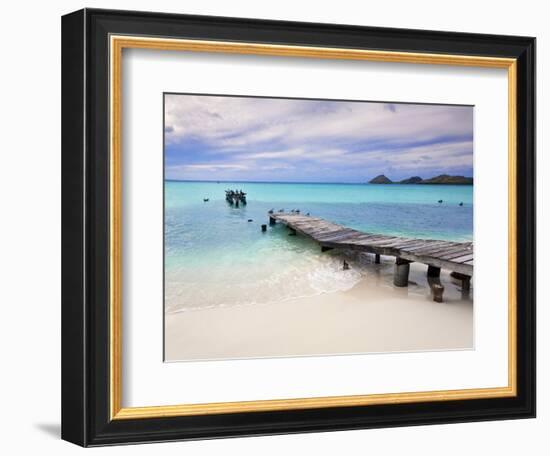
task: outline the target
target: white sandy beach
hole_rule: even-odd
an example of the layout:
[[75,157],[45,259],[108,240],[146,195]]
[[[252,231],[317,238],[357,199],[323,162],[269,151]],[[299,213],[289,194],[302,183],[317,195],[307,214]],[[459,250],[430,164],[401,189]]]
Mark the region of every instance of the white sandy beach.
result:
[[393,261],[385,257],[381,265],[369,264],[366,275],[353,289],[261,305],[249,305],[190,310],[166,315],[165,336],[165,361],[296,356],[336,354],[473,349],[473,288],[469,297],[462,296],[459,283],[450,278],[449,271],[442,271],[441,280],[445,288],[443,304],[432,301],[426,279],[426,266],[412,263],[408,288],[397,288],[392,285]]

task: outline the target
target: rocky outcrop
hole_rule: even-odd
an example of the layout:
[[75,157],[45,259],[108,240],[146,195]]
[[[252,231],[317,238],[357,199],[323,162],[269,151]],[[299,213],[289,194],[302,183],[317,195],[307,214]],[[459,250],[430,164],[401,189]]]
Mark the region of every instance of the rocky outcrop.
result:
[[422,178],[418,176],[414,176],[407,179],[405,179],[399,182],[399,184],[417,184],[422,182]]
[[454,176],[443,174],[429,179],[422,180],[420,183],[423,184],[427,184],[460,185],[473,185],[473,178],[469,177],[461,176]]
[[427,179],[423,179],[419,176],[415,176],[396,182],[391,181],[389,178],[382,174],[377,176],[368,182],[372,184],[421,184],[444,185],[473,185],[473,177],[457,176],[453,176],[445,174],[440,175]]
[[374,184],[392,184],[393,182],[388,178],[384,175],[379,175],[369,181],[369,183]]

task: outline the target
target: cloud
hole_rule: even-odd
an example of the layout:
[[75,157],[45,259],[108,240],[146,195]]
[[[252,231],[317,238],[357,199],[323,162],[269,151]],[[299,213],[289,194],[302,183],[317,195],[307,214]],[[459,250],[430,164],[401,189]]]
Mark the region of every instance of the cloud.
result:
[[227,170],[227,169],[232,170],[245,170],[249,168],[245,165],[233,164],[215,164],[211,163],[209,164],[200,164],[182,165],[178,167],[173,167],[170,169],[191,170],[204,170],[208,171]]
[[458,171],[471,175],[473,163],[473,107],[460,106],[425,105],[361,102],[346,102],[238,97],[179,95],[169,94],[165,100],[165,132],[167,177],[183,179],[216,172],[222,180],[228,175],[257,180],[259,175],[270,181],[268,171],[295,170],[287,175],[299,180],[328,181],[335,176],[352,181],[364,181],[373,173],[387,173],[391,168],[395,178],[406,177],[412,168],[429,174]]

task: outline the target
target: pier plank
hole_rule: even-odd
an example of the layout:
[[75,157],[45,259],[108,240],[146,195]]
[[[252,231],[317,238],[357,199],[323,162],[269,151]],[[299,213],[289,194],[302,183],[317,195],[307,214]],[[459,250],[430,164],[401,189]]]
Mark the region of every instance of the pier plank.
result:
[[453,258],[452,261],[458,263],[464,263],[467,261],[472,261],[474,257],[473,254],[469,254],[469,255],[462,256],[457,258]]
[[462,245],[454,245],[453,243],[453,245],[441,248],[434,252],[432,252],[433,255],[437,255],[438,257],[442,257],[445,255],[453,254],[457,252],[465,251],[465,247]]
[[403,249],[407,252],[413,252],[417,254],[420,254],[420,252],[433,250],[435,248],[441,248],[441,247],[446,245],[446,241],[436,241],[426,240],[423,245],[419,246],[420,247],[408,248]]
[[442,259],[447,260],[453,260],[460,257],[470,255],[473,257],[473,251],[470,249],[462,249],[464,250],[460,250],[453,253],[438,256]]

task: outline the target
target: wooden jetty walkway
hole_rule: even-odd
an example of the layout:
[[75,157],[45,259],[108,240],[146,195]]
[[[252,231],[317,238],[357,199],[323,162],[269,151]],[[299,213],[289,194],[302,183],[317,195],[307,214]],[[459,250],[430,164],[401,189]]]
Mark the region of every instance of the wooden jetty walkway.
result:
[[453,277],[462,281],[463,292],[469,292],[474,262],[473,243],[418,239],[375,234],[360,231],[345,227],[320,218],[294,213],[279,213],[269,213],[270,226],[280,222],[286,225],[293,234],[300,233],[311,238],[320,244],[322,251],[339,248],[371,253],[375,255],[375,262],[380,263],[380,255],[396,257],[394,276],[394,285],[401,287],[408,285],[409,266],[411,262],[423,263],[428,266],[427,274],[434,300],[441,303],[444,289],[439,279],[441,269],[451,270]]

